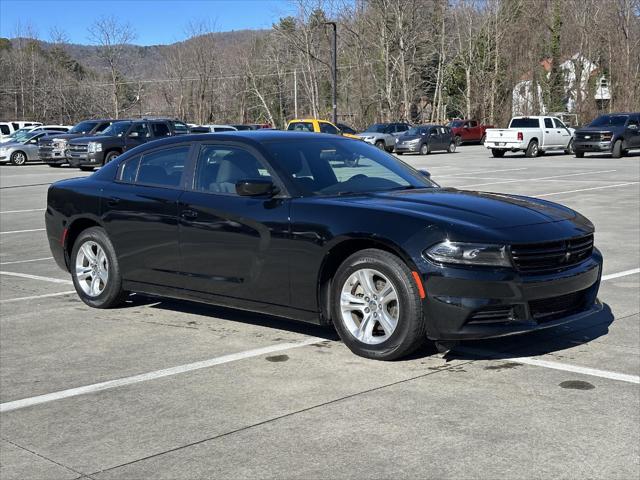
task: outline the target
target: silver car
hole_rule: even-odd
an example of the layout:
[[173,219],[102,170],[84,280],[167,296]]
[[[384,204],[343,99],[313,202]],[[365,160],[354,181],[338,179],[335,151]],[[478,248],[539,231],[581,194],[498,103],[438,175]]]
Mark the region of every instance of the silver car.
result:
[[56,131],[38,131],[30,132],[18,137],[12,142],[8,142],[0,145],[0,163],[4,163],[8,162],[19,166],[31,161],[40,161],[38,144],[38,140],[42,137],[52,134],[60,134]]
[[378,123],[370,126],[363,132],[356,135],[366,142],[376,146],[377,147],[392,152],[394,149],[397,137],[403,134],[411,128],[411,125],[404,123]]

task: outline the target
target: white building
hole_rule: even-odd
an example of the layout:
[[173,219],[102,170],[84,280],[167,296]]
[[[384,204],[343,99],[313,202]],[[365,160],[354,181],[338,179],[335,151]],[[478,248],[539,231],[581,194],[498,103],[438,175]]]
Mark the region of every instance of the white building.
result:
[[[603,109],[611,98],[607,78],[600,73],[597,65],[580,54],[576,54],[561,63],[560,68],[564,75],[565,89],[565,96],[563,100],[566,112],[574,112],[578,98],[586,98],[591,95],[599,109]],[[512,93],[512,112],[513,116],[538,113],[544,114],[548,113],[548,108],[544,101],[543,91],[539,83],[535,89],[531,71],[521,79],[514,87]],[[552,63],[550,59],[543,59],[541,65],[545,71],[548,79],[551,71]],[[597,75],[595,92],[589,92],[589,80]]]

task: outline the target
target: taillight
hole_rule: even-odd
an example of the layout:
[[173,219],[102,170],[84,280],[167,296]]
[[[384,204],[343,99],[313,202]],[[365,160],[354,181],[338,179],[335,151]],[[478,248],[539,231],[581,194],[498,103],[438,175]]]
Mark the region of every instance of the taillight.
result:
[[518,132],[517,135],[517,140],[519,141],[523,141],[523,132]]

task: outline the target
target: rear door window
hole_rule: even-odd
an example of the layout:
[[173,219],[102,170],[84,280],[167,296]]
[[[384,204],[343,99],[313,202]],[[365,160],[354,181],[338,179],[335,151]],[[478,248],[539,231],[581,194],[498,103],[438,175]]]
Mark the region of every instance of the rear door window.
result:
[[8,135],[11,133],[9,128],[8,125],[0,125],[0,133],[4,135]]
[[140,160],[141,157],[139,155],[122,162],[119,166],[116,178],[117,181],[125,183],[134,183],[137,173]]
[[167,124],[163,122],[153,122],[152,124],[151,122],[151,127],[153,134],[154,137],[160,137],[169,136],[170,134],[170,130]]
[[320,122],[319,127],[320,127],[320,131],[321,133],[332,134],[338,134],[339,132],[337,128],[331,124],[322,122]]
[[136,180],[135,184],[166,187],[179,187],[187,160],[190,148],[188,145],[184,145],[152,152],[143,155],[137,170]]
[[554,128],[552,120],[549,118],[544,118],[545,129],[546,128]]
[[559,120],[560,119],[555,118],[553,120],[556,128],[560,128],[563,129],[567,127]]

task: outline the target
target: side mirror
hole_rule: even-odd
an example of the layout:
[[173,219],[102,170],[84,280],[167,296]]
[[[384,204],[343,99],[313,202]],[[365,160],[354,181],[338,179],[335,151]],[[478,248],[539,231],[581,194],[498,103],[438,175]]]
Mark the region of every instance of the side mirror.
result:
[[429,179],[431,179],[431,175],[429,171],[423,169],[419,169],[421,170],[418,170],[422,175]]
[[236,193],[241,196],[274,196],[279,190],[270,180],[252,179],[236,181]]
[[135,131],[133,132],[132,132],[127,136],[130,138],[139,138],[140,136],[139,132]]

